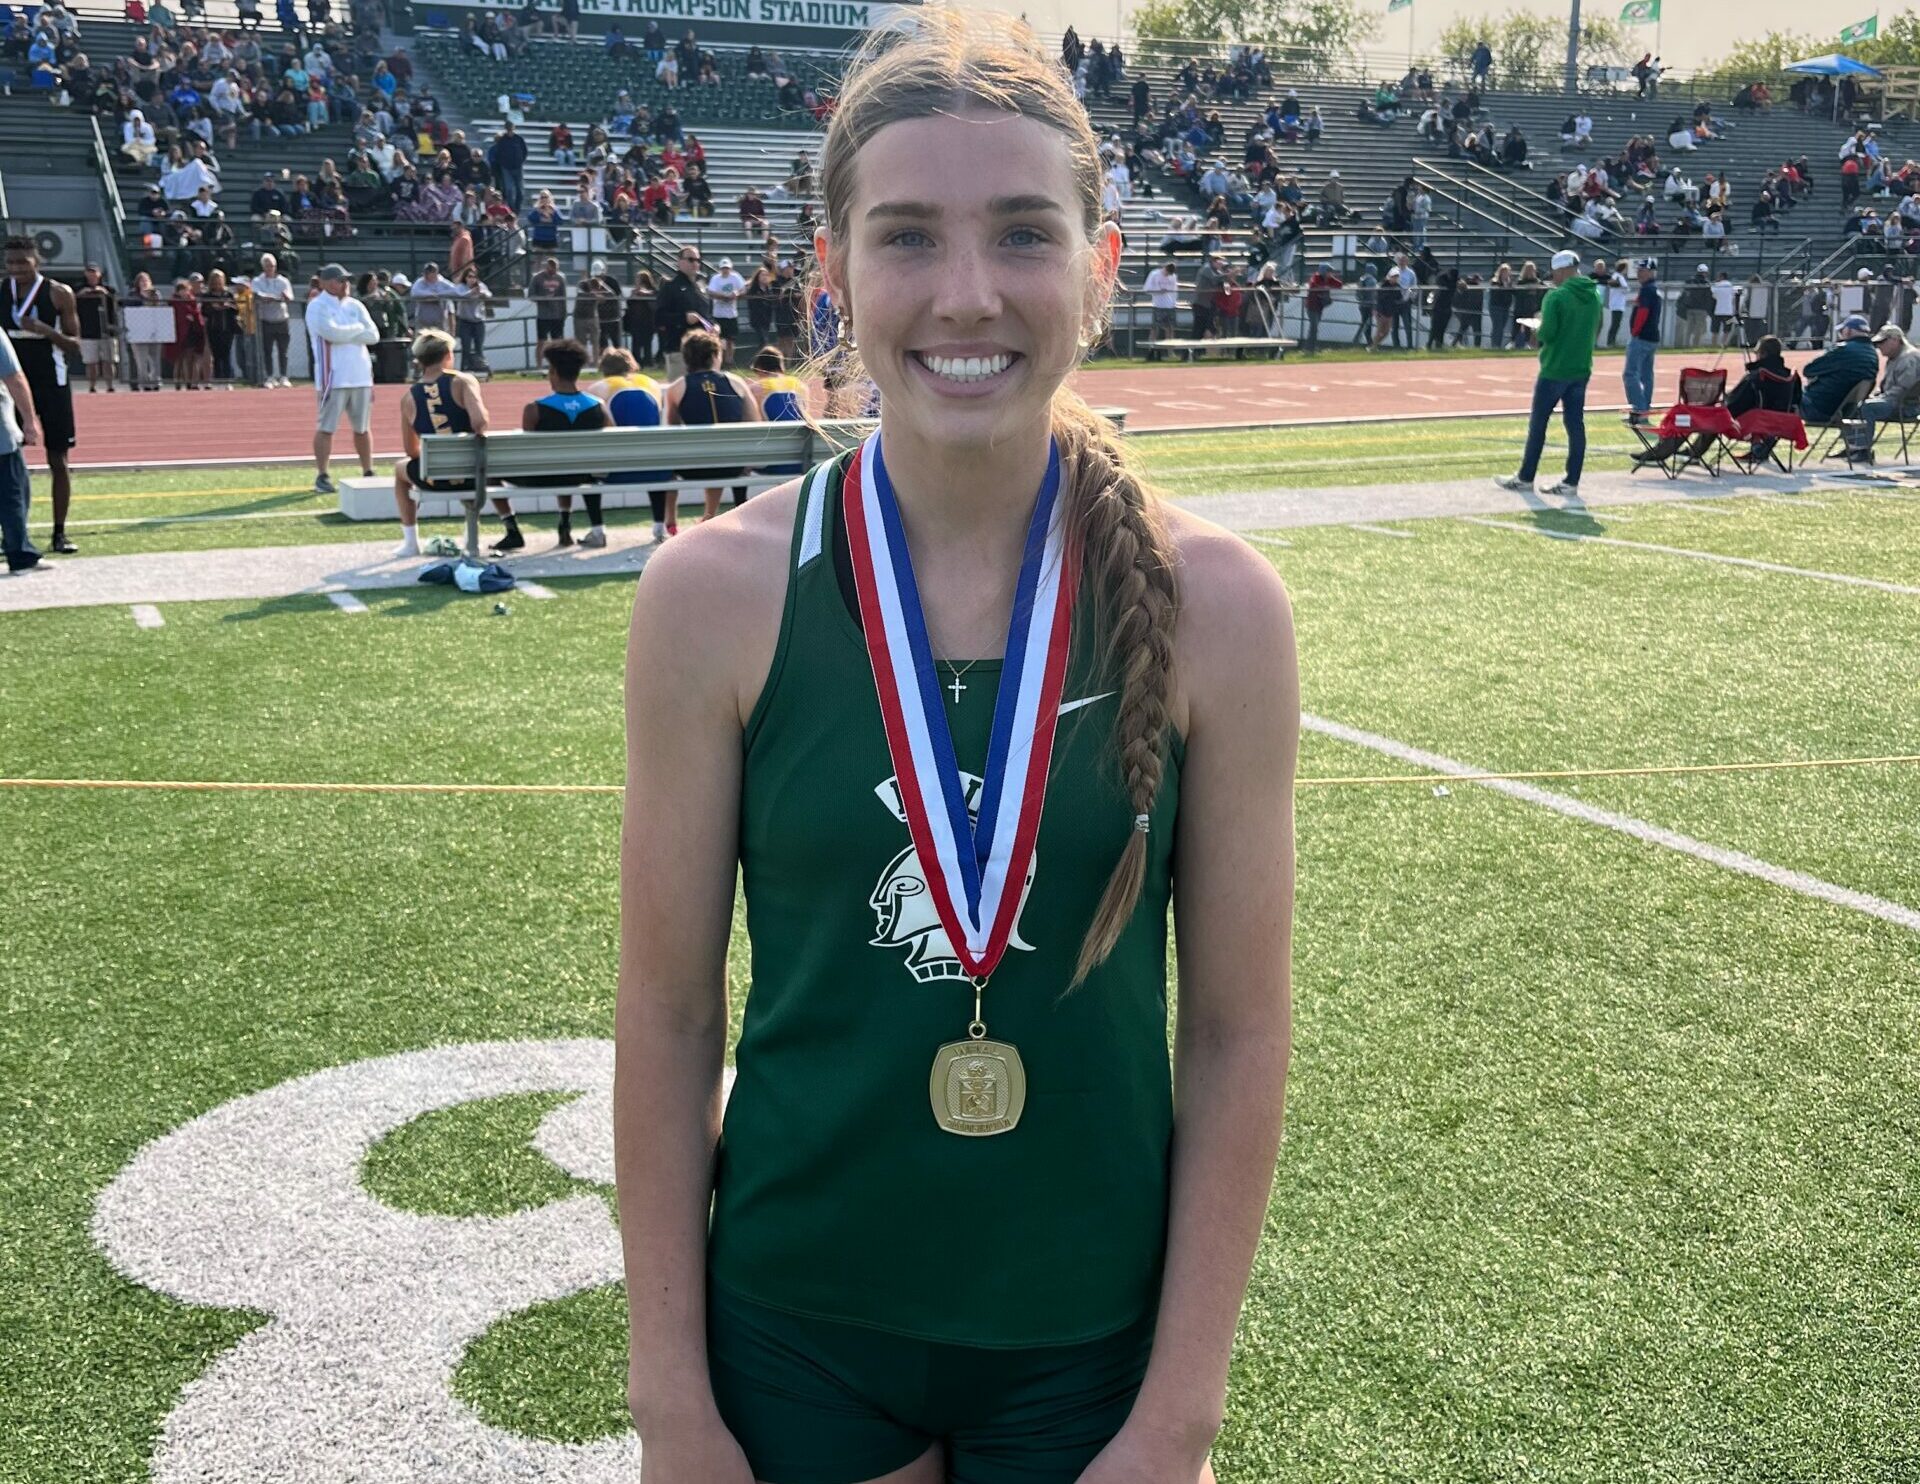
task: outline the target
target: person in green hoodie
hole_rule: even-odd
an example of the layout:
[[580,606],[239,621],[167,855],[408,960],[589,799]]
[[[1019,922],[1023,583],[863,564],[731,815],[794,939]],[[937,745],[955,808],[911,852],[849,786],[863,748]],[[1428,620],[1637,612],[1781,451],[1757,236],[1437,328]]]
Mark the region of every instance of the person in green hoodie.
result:
[[1594,348],[1605,305],[1596,281],[1581,273],[1577,253],[1561,251],[1552,258],[1551,289],[1543,299],[1537,334],[1541,361],[1533,395],[1529,429],[1521,469],[1513,475],[1496,477],[1496,485],[1511,491],[1531,491],[1544,447],[1548,423],[1556,406],[1560,408],[1569,439],[1566,477],[1543,492],[1555,496],[1577,496],[1585,455],[1584,402],[1593,364]]

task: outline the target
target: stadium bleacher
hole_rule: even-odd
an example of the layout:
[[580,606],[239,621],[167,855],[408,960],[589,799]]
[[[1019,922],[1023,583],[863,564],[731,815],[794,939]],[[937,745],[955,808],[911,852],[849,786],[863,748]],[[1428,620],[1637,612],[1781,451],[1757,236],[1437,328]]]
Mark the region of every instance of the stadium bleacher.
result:
[[[482,151],[499,126],[502,103],[514,109],[532,150],[525,173],[526,200],[547,188],[563,206],[574,193],[575,171],[551,160],[544,137],[552,122],[568,122],[579,147],[622,89],[641,108],[675,108],[683,129],[701,137],[713,196],[712,217],[679,216],[659,231],[570,236],[561,253],[579,267],[593,254],[660,269],[680,240],[698,242],[710,262],[729,256],[744,270],[761,254],[761,238],[740,228],[735,201],[750,185],[766,193],[769,226],[791,241],[801,202],[778,191],[795,151],[818,152],[823,134],[802,92],[831,96],[840,60],[824,50],[770,51],[773,69],[791,73],[791,87],[747,76],[745,47],[712,45],[719,84],[664,87],[637,46],[616,57],[597,37],[537,38],[505,62],[486,55],[455,31],[421,30],[406,43],[423,84],[441,98],[446,118]],[[1531,170],[1499,173],[1453,158],[1418,134],[1413,110],[1386,126],[1362,122],[1356,112],[1373,91],[1370,81],[1291,76],[1285,67],[1245,102],[1204,99],[1226,125],[1219,157],[1235,169],[1248,128],[1289,85],[1325,119],[1326,133],[1315,146],[1274,141],[1274,154],[1311,200],[1336,169],[1357,222],[1338,229],[1308,228],[1290,272],[1297,278],[1325,257],[1349,266],[1380,223],[1380,205],[1406,175],[1420,176],[1435,201],[1426,242],[1440,261],[1485,276],[1499,262],[1539,261],[1570,243],[1587,256],[1637,256],[1650,249],[1684,268],[1703,255],[1703,243],[1626,236],[1598,244],[1572,240],[1543,187],[1578,158],[1595,159],[1640,133],[1662,140],[1674,115],[1691,113],[1693,98],[1677,91],[1653,100],[1605,87],[1577,95],[1509,89],[1486,92],[1481,117],[1502,131],[1517,124],[1531,141]],[[1718,109],[1734,126],[1726,136],[1680,158],[1696,184],[1708,170],[1731,179],[1733,194],[1723,264],[1743,278],[1755,268],[1812,270],[1844,247],[1833,163],[1848,126],[1787,109],[1756,113]],[[228,262],[251,263],[264,243],[244,202],[263,173],[313,176],[328,158],[344,171],[353,140],[349,124],[336,123],[296,138],[245,138],[221,151],[224,214],[235,239]],[[9,173],[86,174],[97,158],[89,119],[30,91],[0,99],[0,140]],[[315,223],[290,223],[303,266],[336,257],[356,273],[381,267],[413,274],[424,261],[444,258],[450,230],[438,225],[400,224],[376,207],[354,212],[351,234],[323,236]],[[1120,211],[1127,242],[1122,282],[1136,296],[1175,219],[1203,206],[1177,181],[1155,180]],[[127,216],[121,277],[142,265],[171,275],[190,255],[143,246],[139,205],[157,172],[117,153],[118,120],[102,117],[113,177]],[[1812,161],[1817,191],[1763,241],[1748,229],[1745,215],[1756,184],[1767,171],[1804,154]],[[1122,132],[1132,123],[1126,85],[1144,76],[1152,93],[1151,116],[1182,97],[1172,63],[1133,63],[1108,100],[1089,99],[1089,114],[1103,136]],[[83,47],[97,68],[129,53],[148,28],[82,7]],[[482,256],[497,292],[511,294],[524,281],[529,253],[515,240]],[[1561,151],[1560,122],[1576,104],[1594,119],[1594,150],[1580,154]],[[362,64],[395,42],[371,37],[356,49]],[[207,20],[231,25],[230,0],[221,0]],[[1619,206],[1629,219],[1640,205],[1637,191],[1626,191]],[[1258,261],[1233,240],[1235,260]],[[276,46],[287,39],[269,29],[261,39]],[[1659,201],[1663,226],[1675,214]]]

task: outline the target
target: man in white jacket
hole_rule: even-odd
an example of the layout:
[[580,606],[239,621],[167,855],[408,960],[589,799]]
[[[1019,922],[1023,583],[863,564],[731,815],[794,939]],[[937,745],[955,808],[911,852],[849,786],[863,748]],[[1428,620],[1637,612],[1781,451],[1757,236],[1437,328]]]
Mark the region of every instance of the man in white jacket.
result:
[[318,419],[312,447],[318,472],[313,487],[318,493],[333,493],[336,487],[328,474],[333,437],[343,413],[348,418],[363,477],[374,476],[370,424],[373,380],[370,347],[379,341],[379,332],[365,306],[350,295],[347,269],[331,262],[319,270],[321,292],[310,301],[305,312],[318,402]]

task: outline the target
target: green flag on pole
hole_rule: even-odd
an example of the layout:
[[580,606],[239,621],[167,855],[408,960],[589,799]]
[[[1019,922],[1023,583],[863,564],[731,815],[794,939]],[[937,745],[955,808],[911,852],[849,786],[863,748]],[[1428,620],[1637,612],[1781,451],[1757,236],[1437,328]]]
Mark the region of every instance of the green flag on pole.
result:
[[1388,14],[1410,8],[1414,0],[1388,0]]
[[1840,44],[1845,45],[1877,37],[1877,13],[1865,20],[1845,27],[1840,34]]
[[1659,23],[1662,0],[1630,0],[1622,9],[1620,16],[1620,24],[1627,26],[1634,26]]

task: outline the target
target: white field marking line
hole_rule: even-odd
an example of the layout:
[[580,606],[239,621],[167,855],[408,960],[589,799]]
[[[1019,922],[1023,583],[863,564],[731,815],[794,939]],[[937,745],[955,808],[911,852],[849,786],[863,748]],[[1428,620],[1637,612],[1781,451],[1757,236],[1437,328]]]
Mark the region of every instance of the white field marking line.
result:
[[327,593],[328,600],[343,613],[349,615],[369,613],[367,605],[351,592],[341,591],[331,591]]
[[1249,535],[1242,533],[1242,538],[1252,544],[1271,546],[1281,548],[1293,548],[1294,542],[1281,538],[1266,536]]
[[[1258,462],[1163,466],[1149,471],[1153,478],[1188,477],[1201,474],[1265,472],[1407,464],[1409,455],[1403,454],[1328,459],[1296,460],[1277,452],[1273,457]],[[1485,451],[1471,450],[1420,455],[1420,464],[1463,462],[1489,458],[1511,448],[1511,439],[1488,439]],[[1630,452],[1628,447],[1596,448],[1589,444],[1589,455]]]
[[[1474,780],[1496,792],[1737,872],[1812,898],[1854,910],[1920,933],[1920,911],[1684,835],[1630,816],[1611,811],[1527,783],[1508,780]],[[1444,774],[1461,776],[1483,771],[1453,759],[1303,712],[1300,722],[1306,729]]]
[[1762,492],[1752,492],[1745,497],[1761,501],[1784,505],[1823,509],[1828,507],[1824,502],[1796,496],[1774,494]]
[[1348,523],[1348,529],[1399,539],[1414,539],[1413,533],[1365,523]]
[[93,518],[67,521],[66,529],[83,528],[118,527],[130,528],[197,523],[219,523],[237,521],[264,520],[315,519],[339,514],[337,508],[315,507],[307,510],[287,511],[249,512],[229,514],[196,514],[119,518]]
[[131,608],[131,615],[137,626],[142,629],[157,629],[164,626],[164,620],[157,606],[150,604],[133,604]]
[[1667,503],[1675,508],[1721,516],[1737,516],[1740,512],[1704,502],[1711,497],[1691,496],[1682,495]]
[[1471,516],[1460,516],[1463,522],[1558,540],[1595,543],[1665,554],[1867,588],[1902,595],[1920,596],[1920,588],[1851,575],[1799,568],[1755,559],[1674,547],[1653,543],[1554,531],[1519,525],[1509,521]]
[[530,598],[541,600],[553,599],[557,595],[550,589],[536,582],[524,580],[517,581],[517,590]]
[[1920,500],[1920,493],[1909,491],[1901,491],[1857,485],[1834,485],[1823,487],[1834,489],[1847,494],[1899,501],[1911,501]]
[[[1434,412],[1413,418],[1397,415],[1367,415],[1258,422],[1190,423],[1128,429],[1128,437],[1147,437],[1215,432],[1234,432],[1298,428],[1331,428],[1422,421],[1471,421],[1507,417],[1526,418],[1529,409],[1523,407]],[[300,465],[311,467],[311,454],[259,455],[75,462],[69,465],[74,472],[134,472],[157,469]],[[1153,402],[1155,388],[1115,383],[1109,388],[1116,392],[1133,392],[1145,406]],[[1587,403],[1588,414],[1627,411],[1626,403]],[[376,462],[397,462],[407,457],[401,450],[375,454]],[[1321,389],[1318,383],[1288,383],[1299,390],[1314,394]],[[1513,380],[1513,387],[1530,386],[1530,381]],[[29,466],[36,472],[44,471],[46,465],[37,463]],[[1488,377],[1499,382],[1509,379]]]

